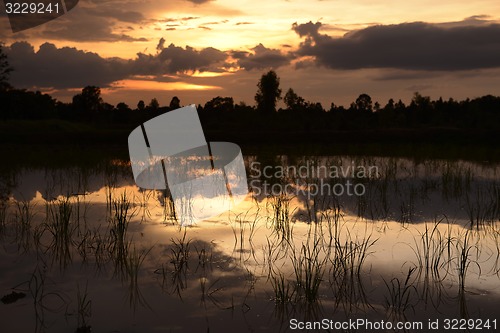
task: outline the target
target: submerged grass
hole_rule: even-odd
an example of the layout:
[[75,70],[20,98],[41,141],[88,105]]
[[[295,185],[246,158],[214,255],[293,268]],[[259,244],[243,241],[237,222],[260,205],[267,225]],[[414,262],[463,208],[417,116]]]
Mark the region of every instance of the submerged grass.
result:
[[370,306],[366,294],[362,275],[365,263],[369,255],[371,254],[370,249],[377,241],[377,239],[372,239],[372,235],[366,235],[360,238],[351,236],[351,232],[347,231],[343,237],[344,241],[337,237],[334,241],[334,247],[330,259],[331,266],[330,267],[329,277],[330,287],[334,294],[336,306],[342,306],[346,312],[350,312],[355,308],[360,307]]
[[246,249],[245,242],[248,241],[250,254],[252,256],[255,258],[255,250],[253,244],[253,238],[255,234],[260,217],[259,214],[259,209],[254,213],[250,215],[250,210],[236,215],[233,223],[230,222],[234,237],[235,241],[233,251],[236,251],[240,253],[240,259],[244,259],[242,256]]
[[[340,198],[312,197],[307,200],[283,195],[267,197],[267,216],[259,216],[253,209],[237,215],[230,223],[234,237],[234,252],[247,253],[248,247],[252,253],[262,248],[264,261],[249,256],[243,261],[231,261],[231,268],[223,273],[234,273],[241,280],[250,281],[248,292],[241,304],[242,311],[247,311],[253,305],[249,297],[260,294],[253,289],[261,286],[255,282],[260,276],[254,273],[259,269],[268,274],[267,287],[271,289],[275,308],[286,312],[291,308],[296,315],[303,309],[317,306],[318,312],[325,306],[343,307],[344,313],[349,316],[355,310],[367,310],[372,301],[365,273],[369,273],[368,257],[378,239],[367,231],[370,221],[356,219],[362,228],[344,219],[348,211],[357,213]],[[493,226],[498,216],[498,187],[471,194],[467,202],[472,230],[453,234],[449,222],[446,230],[445,218],[420,225],[411,246],[415,256],[414,266],[402,277],[383,279],[375,288],[382,286],[383,294],[377,301],[383,302],[388,316],[405,320],[408,310],[414,309],[418,301],[425,300],[427,291],[432,288],[439,289],[445,279],[452,281],[458,288],[464,304],[467,282],[476,265],[481,275],[479,260],[478,230],[485,231],[484,235],[491,235],[497,248],[493,249],[498,261],[500,257],[498,242],[500,234]],[[151,249],[140,249],[131,237],[130,222],[134,214],[134,203],[126,193],[116,197],[114,193],[109,195],[107,208],[109,225],[107,230],[89,229],[86,224],[79,230],[79,201],[71,203],[68,199],[61,199],[48,205],[47,217],[43,226],[52,243],[45,249],[52,249],[49,253],[65,267],[71,260],[72,249],[79,252],[82,262],[94,262],[98,268],[114,264],[116,274],[121,275],[123,285],[127,287],[129,306],[134,309],[139,305],[148,306],[141,292],[141,269]],[[225,274],[216,277],[207,275],[213,261],[211,251],[205,246],[198,248],[185,231],[166,245],[168,259],[156,273],[162,274],[164,286],[168,285],[170,293],[181,295],[183,291],[191,297],[192,280],[199,282],[202,304],[208,300],[221,309],[236,309],[231,295],[231,306],[223,306],[229,297],[221,294],[222,303],[214,296],[225,288],[214,286],[226,278]],[[426,196],[420,193],[404,192],[408,188],[404,183],[396,181],[395,170],[393,174],[378,182],[374,181],[370,198],[357,206],[366,210],[363,216],[392,216],[397,218],[397,213],[390,214],[390,208],[401,209],[401,221],[409,231],[407,224],[417,220],[416,201]],[[34,210],[30,202],[19,202],[11,207],[15,220],[16,237],[20,239],[41,239],[40,229],[33,222]],[[85,330],[90,327],[88,321],[91,304],[86,291],[78,287],[78,327]],[[295,224],[295,202],[305,207],[304,217],[308,231]],[[456,188],[465,188],[468,180],[462,180],[459,187],[452,178],[443,178],[447,183],[447,195],[452,196]],[[390,207],[391,198],[388,194],[392,188],[398,189],[402,202]],[[151,191],[136,197],[139,202],[138,207],[143,208],[155,192]],[[259,222],[267,217],[266,237],[260,240]],[[440,186],[438,175],[437,180],[421,185],[435,192]],[[5,226],[7,210],[0,207],[0,229]],[[150,212],[141,211],[143,220],[150,218]],[[32,282],[33,289],[40,283],[38,275]],[[500,270],[497,265],[492,272],[499,275]],[[381,199],[380,207],[371,202]],[[243,275],[243,268],[248,272],[248,276]],[[168,202],[164,201],[163,207],[168,207]]]
[[469,219],[471,229],[474,228],[478,230],[488,224],[491,224],[500,219],[500,205],[499,201],[500,197],[500,191],[497,185],[493,184],[489,189],[476,189],[474,198],[468,191],[465,194],[465,210]]
[[[191,247],[191,239],[188,239],[186,229],[184,229],[183,235],[181,238],[171,239],[171,245],[169,258],[169,262],[165,265],[163,265],[160,271],[162,276],[162,285],[164,289],[168,283],[172,283],[172,288],[171,292],[177,294],[182,299],[181,293],[187,286],[187,275],[189,267],[189,263]],[[198,259],[202,260],[206,259],[202,254],[201,258],[198,252]]]
[[281,272],[272,276],[270,281],[274,292],[273,297],[276,306],[283,307],[291,303],[295,303],[295,296],[296,288],[286,278]]
[[6,230],[6,228],[8,217],[8,210],[9,206],[8,201],[4,200],[0,200],[0,237],[3,236]]
[[319,293],[320,287],[325,271],[326,258],[322,257],[318,242],[315,242],[312,247],[308,246],[310,244],[303,244],[300,253],[292,259],[292,263],[294,270],[296,286],[296,292],[298,298],[303,297],[307,303],[311,303],[316,302],[319,298]]
[[140,286],[138,278],[140,269],[145,259],[148,255],[152,249],[152,248],[145,250],[138,251],[135,246],[131,249],[128,253],[126,269],[129,285],[128,294],[129,304],[131,308],[135,311],[138,305],[140,305],[149,308],[149,306],[146,301],[140,290]]
[[451,227],[448,223],[447,233],[445,234],[441,232],[439,228],[444,218],[443,219],[434,221],[434,222],[431,226],[427,223],[425,223],[423,232],[418,232],[418,236],[414,240],[414,246],[412,249],[417,259],[416,266],[418,274],[426,279],[430,277],[438,281],[442,279],[441,274],[443,271],[447,272],[452,259],[451,246],[455,239],[451,236]]
[[71,262],[72,258],[71,259],[72,253],[71,248],[73,244],[73,236],[77,226],[71,223],[72,213],[72,207],[68,198],[62,199],[49,207],[50,216],[48,220],[45,224],[45,229],[51,236],[51,242],[48,248],[52,251],[53,255],[52,260],[58,262],[60,267],[64,268]]
[[479,248],[477,244],[473,243],[473,234],[470,230],[466,230],[464,234],[460,235],[459,239],[457,241],[456,247],[458,255],[457,262],[457,267],[459,282],[459,291],[465,291],[466,281],[467,274],[469,270],[471,264],[475,264],[479,271],[479,276],[481,273],[481,268],[477,260],[473,259],[473,252],[476,251],[476,258],[480,257],[479,256]]
[[294,211],[290,206],[292,198],[284,193],[277,195],[272,195],[268,197],[268,222],[275,233],[282,241],[287,242],[292,238],[293,230],[292,222],[291,218]]
[[387,282],[384,278],[384,283],[387,289],[388,293],[385,298],[385,307],[390,317],[399,320],[405,320],[406,316],[405,312],[410,308],[414,310],[416,303],[418,300],[418,294],[412,277],[418,267],[412,267],[408,269],[404,282],[398,278],[394,278]]
[[31,248],[32,242],[31,235],[32,237],[32,225],[35,214],[34,209],[34,205],[30,201],[26,201],[16,201],[15,205],[16,209],[15,211],[14,222],[15,240],[18,245],[18,249],[27,252]]
[[122,275],[122,276],[126,273],[127,267],[127,261],[130,242],[127,237],[128,228],[130,221],[134,214],[133,212],[130,212],[131,203],[128,198],[126,192],[123,192],[119,199],[112,201],[113,214],[110,220],[110,226],[108,246],[111,257],[114,262],[115,274]]
[[88,294],[88,280],[85,286],[85,289],[81,289],[79,284],[77,284],[77,327],[76,333],[84,333],[91,332],[92,329],[90,325],[88,325],[87,318],[90,318],[92,315],[92,302]]

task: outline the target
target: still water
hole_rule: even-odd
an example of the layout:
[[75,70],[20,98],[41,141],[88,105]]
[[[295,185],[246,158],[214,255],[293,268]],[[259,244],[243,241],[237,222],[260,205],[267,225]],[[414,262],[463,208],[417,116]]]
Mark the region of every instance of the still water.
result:
[[[174,206],[166,191],[144,190],[135,186],[128,161],[112,160],[84,168],[27,168],[3,173],[0,177],[0,262],[1,330],[5,332],[237,332],[290,331],[304,327],[310,331],[428,331],[432,321],[444,329],[448,319],[456,319],[463,329],[494,329],[500,319],[498,308],[500,302],[500,166],[496,164],[440,160],[416,161],[400,158],[335,156],[244,156],[250,194],[232,210],[182,228]],[[359,320],[359,326],[341,326],[347,320]],[[397,323],[407,323],[406,328],[396,329]]]

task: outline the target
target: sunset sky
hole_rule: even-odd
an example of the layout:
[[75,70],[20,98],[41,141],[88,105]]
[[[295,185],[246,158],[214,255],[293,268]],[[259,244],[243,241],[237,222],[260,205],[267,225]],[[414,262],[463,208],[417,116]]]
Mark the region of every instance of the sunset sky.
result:
[[105,101],[114,104],[123,101],[135,108],[141,98],[147,103],[155,96],[162,106],[168,104],[174,95],[179,97],[182,105],[203,103],[215,96],[232,96],[237,104],[241,100],[253,106],[257,81],[269,68],[277,71],[284,92],[290,87],[307,100],[321,103],[328,109],[331,102],[347,106],[361,93],[367,93],[384,106],[390,97],[408,102],[415,91],[428,96],[461,99],[489,94],[500,95],[500,0],[403,1],[389,0],[325,0],[321,1],[241,0],[184,0],[166,1],[144,0],[80,0],[77,6],[67,14],[44,25],[16,33],[11,32],[7,15],[0,15],[0,37],[14,69],[10,81],[15,87],[41,90],[67,102],[86,85],[101,86]]

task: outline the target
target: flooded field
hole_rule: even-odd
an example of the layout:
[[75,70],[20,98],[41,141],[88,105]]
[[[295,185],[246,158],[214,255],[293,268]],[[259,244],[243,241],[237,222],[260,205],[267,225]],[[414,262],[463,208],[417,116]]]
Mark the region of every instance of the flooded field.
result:
[[23,169],[0,174],[0,264],[1,330],[5,332],[207,332],[346,331],[428,331],[431,323],[438,323],[440,331],[456,323],[458,330],[498,331],[500,295],[500,165],[462,161],[433,160],[417,161],[400,158],[335,156],[294,156],[244,156],[250,194],[232,210],[183,228],[167,191],[143,190],[135,185],[129,162],[118,160],[107,161],[89,168]]

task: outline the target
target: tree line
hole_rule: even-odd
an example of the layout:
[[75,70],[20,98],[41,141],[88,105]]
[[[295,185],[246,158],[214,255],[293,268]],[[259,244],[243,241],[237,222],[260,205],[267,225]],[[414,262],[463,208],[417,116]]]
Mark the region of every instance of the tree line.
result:
[[[332,104],[327,109],[320,103],[307,101],[290,88],[283,94],[277,73],[271,70],[261,76],[257,83],[257,91],[255,95],[255,105],[248,105],[243,102],[235,103],[232,97],[216,96],[197,108],[204,127],[209,130],[219,131],[248,131],[249,128],[292,133],[296,132],[401,129],[438,128],[473,129],[500,130],[500,97],[490,95],[458,101],[453,99],[444,100],[441,98],[434,100],[417,92],[408,104],[391,99],[384,105],[374,101],[368,94],[363,93],[347,107]],[[47,94],[14,88],[7,81],[12,70],[5,55],[0,49],[0,119],[60,119],[69,121],[112,126],[128,124],[133,127],[160,114],[181,107],[181,101],[175,95],[168,105],[162,106],[155,97],[147,103],[141,99],[134,107],[122,102],[114,105],[105,102],[102,97],[100,88],[96,86],[86,86],[67,103],[59,101]],[[283,98],[285,108],[277,108],[277,102]]]

